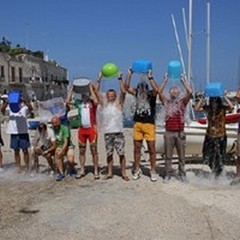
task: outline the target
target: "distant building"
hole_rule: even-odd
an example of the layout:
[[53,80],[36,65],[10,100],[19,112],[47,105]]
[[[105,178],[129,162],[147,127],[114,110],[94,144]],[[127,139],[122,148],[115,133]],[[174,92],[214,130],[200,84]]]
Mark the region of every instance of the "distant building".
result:
[[61,66],[55,61],[44,59],[27,54],[18,54],[13,57],[6,53],[0,51],[0,94],[3,94],[4,89],[8,90],[18,89],[22,91],[25,97],[30,99],[34,98],[41,101],[54,97],[61,97],[65,98],[67,93],[67,87],[68,83],[67,76],[68,76],[67,69]]

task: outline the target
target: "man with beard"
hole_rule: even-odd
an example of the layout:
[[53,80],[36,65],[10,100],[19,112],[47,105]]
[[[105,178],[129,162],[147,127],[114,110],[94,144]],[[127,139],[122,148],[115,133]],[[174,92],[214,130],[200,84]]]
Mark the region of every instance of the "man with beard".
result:
[[165,154],[166,159],[165,160],[165,173],[163,181],[165,184],[169,181],[171,177],[170,173],[172,172],[172,160],[174,148],[176,147],[178,158],[179,163],[178,168],[179,179],[182,181],[186,181],[185,162],[185,150],[186,136],[184,131],[186,107],[188,103],[192,96],[192,90],[188,84],[187,84],[185,76],[181,74],[181,81],[186,91],[184,95],[180,94],[180,90],[178,86],[174,86],[170,88],[169,92],[169,96],[163,93],[163,91],[168,81],[168,76],[169,75],[165,74],[164,79],[159,88],[159,97],[164,107],[165,111],[165,132],[164,136]]
[[[156,137],[155,130],[155,124],[156,100],[157,92],[158,88],[156,83],[152,76],[152,71],[150,70],[148,71],[147,76],[149,84],[146,81],[139,82],[136,89],[130,86],[131,79],[133,72],[131,68],[129,68],[126,79],[125,87],[127,92],[133,95],[136,99],[136,103],[134,115],[133,119],[134,123],[133,131],[134,145],[134,170],[133,174],[132,179],[135,180],[139,179],[141,174],[140,162],[142,143],[145,138],[148,148],[150,159],[151,168],[150,171],[150,178],[153,182],[157,181],[156,166],[156,158],[155,141]],[[148,89],[150,84],[153,90]]]

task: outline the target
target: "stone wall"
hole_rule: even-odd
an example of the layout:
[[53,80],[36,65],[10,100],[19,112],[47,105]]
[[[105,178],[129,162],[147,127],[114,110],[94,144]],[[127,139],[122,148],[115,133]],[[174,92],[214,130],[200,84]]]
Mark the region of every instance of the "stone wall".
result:
[[[28,55],[22,54],[12,57],[5,53],[0,53],[0,94],[2,94],[5,88],[7,91],[16,89],[21,90],[25,98],[30,99],[34,98],[41,101],[54,97],[61,97],[65,98],[66,96],[68,82],[67,77],[67,69],[61,66],[53,61],[48,61]],[[14,74],[12,73],[14,68]]]

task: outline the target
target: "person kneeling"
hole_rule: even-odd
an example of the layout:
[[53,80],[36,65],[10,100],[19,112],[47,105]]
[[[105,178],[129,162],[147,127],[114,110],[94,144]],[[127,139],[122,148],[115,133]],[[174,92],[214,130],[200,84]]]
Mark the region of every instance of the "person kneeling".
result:
[[43,157],[47,160],[49,167],[50,174],[53,175],[55,170],[54,162],[53,161],[53,157],[55,153],[56,145],[56,139],[55,137],[52,129],[48,128],[46,123],[42,122],[41,122],[35,134],[32,145],[32,154],[31,158],[34,162],[33,169],[35,169],[38,174],[39,170],[39,156]]

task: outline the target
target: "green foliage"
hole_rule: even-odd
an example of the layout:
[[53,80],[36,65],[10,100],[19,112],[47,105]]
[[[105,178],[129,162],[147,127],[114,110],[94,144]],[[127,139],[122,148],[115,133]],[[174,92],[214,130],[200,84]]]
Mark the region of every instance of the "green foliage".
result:
[[44,52],[39,50],[38,51],[32,52],[32,55],[39,58],[43,59],[44,57]]
[[4,37],[2,37],[2,41],[0,43],[0,52],[8,53],[12,57],[17,55],[20,54],[26,54],[31,55],[35,57],[43,59],[44,57],[44,52],[39,50],[37,51],[32,51],[20,46],[20,44],[17,44],[15,48],[11,46],[11,42],[9,41]]
[[11,42],[8,41],[8,39],[7,41],[5,37],[3,37],[1,42],[0,43],[0,52],[4,52],[8,53],[10,51],[11,47]]

